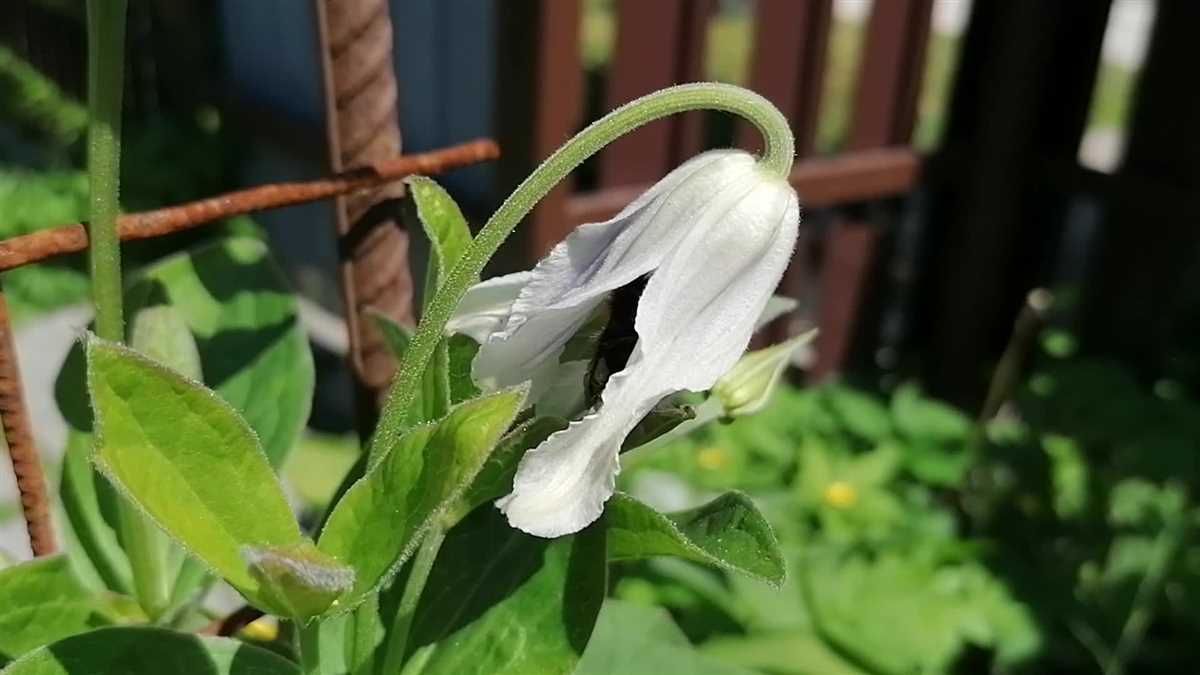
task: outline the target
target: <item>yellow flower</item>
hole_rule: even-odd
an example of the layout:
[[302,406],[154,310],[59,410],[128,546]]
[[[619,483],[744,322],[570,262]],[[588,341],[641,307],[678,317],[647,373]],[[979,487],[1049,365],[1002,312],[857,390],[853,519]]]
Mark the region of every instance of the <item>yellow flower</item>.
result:
[[834,508],[841,509],[847,509],[852,507],[858,502],[858,493],[855,487],[846,481],[837,480],[828,484],[825,489],[823,495],[823,499],[826,504]]
[[700,450],[697,454],[697,462],[700,467],[706,470],[714,471],[724,469],[730,465],[731,461],[729,454],[724,448],[717,446],[712,446]]

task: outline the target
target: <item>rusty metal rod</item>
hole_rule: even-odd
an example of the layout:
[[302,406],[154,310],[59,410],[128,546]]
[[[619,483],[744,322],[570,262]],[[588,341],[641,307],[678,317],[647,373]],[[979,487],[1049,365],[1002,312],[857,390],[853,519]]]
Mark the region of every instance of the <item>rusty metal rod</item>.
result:
[[50,505],[45,477],[38,450],[34,441],[23,393],[12,329],[6,299],[0,288],[0,419],[15,477],[33,556],[38,557],[54,554],[57,547],[50,512]]
[[[188,230],[218,220],[259,211],[311,202],[347,194],[414,175],[434,175],[499,157],[499,149],[493,141],[482,139],[432,152],[405,156],[378,162],[313,181],[272,184],[240,190],[185,204],[140,213],[124,214],[117,219],[121,241],[148,239]],[[89,242],[84,224],[72,224],[0,241],[0,272],[59,256],[87,250]]]

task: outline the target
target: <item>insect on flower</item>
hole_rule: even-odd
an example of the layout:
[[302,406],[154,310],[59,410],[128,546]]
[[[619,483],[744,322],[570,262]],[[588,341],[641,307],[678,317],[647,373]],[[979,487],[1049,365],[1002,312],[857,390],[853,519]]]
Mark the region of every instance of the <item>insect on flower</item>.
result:
[[482,282],[468,294],[448,329],[470,334],[482,343],[472,368],[476,379],[487,390],[532,380],[531,400],[537,401],[561,375],[559,359],[565,345],[610,294],[645,275],[650,275],[638,302],[634,327],[638,338],[622,370],[610,376],[595,407],[526,454],[520,464],[511,493],[497,502],[513,526],[538,536],[553,537],[577,531],[597,519],[614,490],[622,440],[662,398],[683,391],[705,391],[730,369],[746,349],[755,325],[791,257],[799,224],[798,196],[785,180],[762,169],[749,153],[727,150],[707,152],[681,165],[608,222],[582,225],[530,271]]

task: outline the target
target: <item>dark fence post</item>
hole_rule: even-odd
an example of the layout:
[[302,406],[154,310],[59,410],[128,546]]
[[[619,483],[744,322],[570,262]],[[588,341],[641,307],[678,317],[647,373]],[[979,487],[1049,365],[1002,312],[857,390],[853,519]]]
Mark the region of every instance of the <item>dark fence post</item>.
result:
[[976,1],[966,35],[943,144],[931,167],[931,200],[925,256],[929,266],[922,280],[917,321],[920,352],[926,355],[925,375],[934,394],[974,407],[983,397],[990,364],[1001,350],[1026,293],[1043,280],[1059,239],[1068,196],[1060,186],[1047,186],[1049,170],[1055,166],[1075,166],[1079,142],[1083,134],[1108,13],[1108,2],[1052,3],[1023,0],[1008,2]]
[[[932,11],[932,0],[894,0],[875,5],[868,24],[854,105],[853,118],[848,145],[853,151],[910,144],[921,82]],[[880,291],[873,282],[879,278],[879,267],[888,243],[885,234],[889,220],[894,216],[895,208],[879,208],[872,211],[872,222],[836,217],[827,238],[822,268],[816,361],[811,372],[812,379],[821,380],[849,367],[856,353],[865,352],[877,313],[870,310]]]
[[1195,28],[1200,25],[1200,4],[1189,2],[1160,1],[1152,39],[1136,94],[1124,161],[1113,181],[1118,188],[1105,196],[1111,204],[1090,279],[1084,318],[1084,348],[1115,356],[1142,369],[1148,375],[1158,377],[1169,364],[1171,342],[1186,271],[1195,260],[1200,234],[1196,221],[1200,196],[1200,89],[1194,86],[1200,50]]
[[[580,0],[510,0],[499,14],[497,53],[498,74],[497,135],[502,151],[498,174],[498,191],[504,196],[581,126],[582,69],[579,42]],[[521,263],[540,256],[566,235],[572,227],[564,218],[566,202],[571,192],[570,181],[564,181],[539,203],[527,224],[519,228],[513,240],[504,257],[508,263]]]

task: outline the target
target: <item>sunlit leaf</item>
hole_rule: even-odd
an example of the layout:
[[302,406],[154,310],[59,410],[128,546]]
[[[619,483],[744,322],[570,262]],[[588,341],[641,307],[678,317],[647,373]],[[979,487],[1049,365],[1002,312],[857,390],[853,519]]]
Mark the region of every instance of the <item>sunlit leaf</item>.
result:
[[728,493],[698,508],[672,514],[661,514],[649,506],[623,493],[617,493],[609,500],[605,510],[609,531],[609,555],[611,560],[633,560],[656,556],[675,556],[740,572],[778,585],[782,584],[786,575],[786,566],[776,538],[770,526],[748,497],[740,493]]
[[272,652],[231,639],[207,637],[150,627],[120,627],[102,629],[68,638],[31,652],[1,671],[5,675],[138,675],[189,674],[196,675],[300,675],[300,669],[292,662]]
[[299,529],[273,471],[254,434],[237,412],[211,391],[123,346],[92,337],[87,340],[89,386],[96,413],[96,444],[94,460],[98,469],[148,514],[163,529],[253,601],[259,584],[247,568],[241,552],[244,546],[283,546],[301,541]]
[[26,562],[0,570],[0,665],[36,648],[69,636],[113,623],[113,618],[105,613],[99,598],[86,589],[73,573],[68,559],[63,555]]
[[333,510],[319,539],[319,550],[353,567],[357,576],[353,589],[339,609],[352,608],[380,586],[410,554],[428,525],[466,489],[513,420],[524,401],[526,387],[505,390],[455,407],[442,421],[412,428],[358,481],[349,489]]
[[430,257],[426,283],[427,293],[432,294],[441,284],[443,279],[457,262],[471,241],[471,233],[463,215],[450,195],[433,180],[422,176],[414,176],[405,180],[416,206],[418,217],[430,241],[432,253]]
[[577,534],[553,540],[534,537],[511,528],[498,511],[489,505],[478,509],[448,534],[426,586],[413,623],[414,628],[410,646],[426,662],[421,675],[564,675],[571,673],[588,643],[607,588],[603,523],[599,522]]

